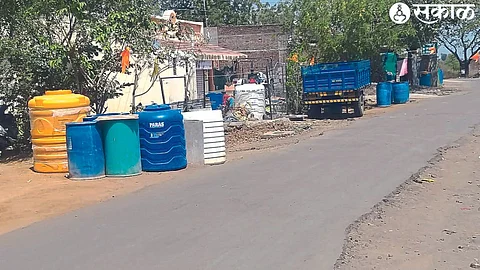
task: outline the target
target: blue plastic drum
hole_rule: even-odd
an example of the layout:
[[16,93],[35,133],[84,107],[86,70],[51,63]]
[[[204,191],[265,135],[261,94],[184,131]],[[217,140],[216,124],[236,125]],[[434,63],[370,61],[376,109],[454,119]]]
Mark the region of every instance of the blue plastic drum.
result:
[[113,115],[109,116],[104,116],[100,117],[92,123],[97,123],[100,127],[102,131],[102,137],[104,145],[105,157],[105,164],[106,175],[109,177],[124,177],[133,176],[141,174],[141,162],[140,151],[139,132],[138,115]]
[[380,107],[386,107],[391,106],[392,100],[392,84],[389,82],[381,82],[377,84],[376,91],[377,106]]
[[399,83],[394,83],[392,87],[392,91],[393,101],[394,104],[403,104],[409,101],[409,83],[407,82],[401,82]]
[[214,92],[210,93],[209,93],[205,96],[209,97],[211,104],[212,110],[214,110],[221,109],[222,103],[223,105],[223,96],[225,96],[221,93],[217,93]]
[[75,122],[75,123],[66,123],[66,136],[68,160],[69,178],[73,180],[84,180],[95,179],[105,177],[105,161],[102,141],[100,132],[95,122]]

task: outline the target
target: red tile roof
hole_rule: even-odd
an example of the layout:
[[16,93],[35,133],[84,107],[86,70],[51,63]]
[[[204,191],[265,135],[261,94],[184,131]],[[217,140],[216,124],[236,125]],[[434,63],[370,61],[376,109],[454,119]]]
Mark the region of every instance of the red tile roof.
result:
[[199,60],[234,60],[240,58],[245,58],[249,57],[245,54],[214,45],[208,44],[195,43],[184,41],[172,41],[160,41],[161,44],[165,44],[174,48],[178,50],[188,52],[192,52],[196,55]]

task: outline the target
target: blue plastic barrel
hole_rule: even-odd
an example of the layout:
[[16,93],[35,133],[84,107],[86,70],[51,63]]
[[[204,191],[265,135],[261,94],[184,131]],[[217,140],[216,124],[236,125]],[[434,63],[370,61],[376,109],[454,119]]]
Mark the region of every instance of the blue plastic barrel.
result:
[[183,120],[183,116],[179,110],[172,110],[169,105],[158,105],[154,104],[146,107],[143,112],[139,112],[140,145],[141,149],[142,167],[143,171],[157,172],[179,170],[187,167],[185,130]]
[[95,179],[105,177],[105,163],[103,147],[100,132],[95,122],[75,122],[75,123],[66,123],[66,132],[67,152],[68,160],[69,178],[73,180],[82,180]]
[[140,151],[138,115],[112,115],[108,116],[102,116],[97,118],[97,122],[101,127],[105,156],[105,160],[106,176],[119,177],[127,177],[141,174],[141,162]]
[[438,69],[438,83],[440,86],[443,85],[444,78],[444,74],[442,69]]
[[223,103],[223,95],[222,93],[218,93],[212,92],[213,93],[209,93],[205,96],[209,97],[211,104],[212,109],[214,110],[221,109],[221,107]]
[[425,74],[422,74],[420,78],[420,81],[419,82],[421,86],[425,86],[430,87],[432,82],[431,81],[431,74],[429,73]]
[[389,82],[381,82],[377,84],[376,91],[377,106],[380,107],[386,107],[391,106],[392,100],[392,84]]
[[410,91],[408,82],[398,82],[400,83],[395,83],[392,85],[392,89],[393,103],[396,104],[403,104],[409,101],[409,91]]

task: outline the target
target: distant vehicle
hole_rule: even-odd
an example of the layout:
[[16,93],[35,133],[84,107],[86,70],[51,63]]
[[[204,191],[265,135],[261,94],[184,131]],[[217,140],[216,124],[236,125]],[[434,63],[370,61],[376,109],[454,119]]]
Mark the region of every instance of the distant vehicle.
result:
[[308,112],[309,118],[317,118],[321,117],[322,113],[333,114],[341,114],[344,107],[353,109],[355,118],[363,116],[365,107],[364,88],[371,84],[371,68],[369,60],[332,63],[324,63],[302,67],[303,93],[303,103],[309,107]]

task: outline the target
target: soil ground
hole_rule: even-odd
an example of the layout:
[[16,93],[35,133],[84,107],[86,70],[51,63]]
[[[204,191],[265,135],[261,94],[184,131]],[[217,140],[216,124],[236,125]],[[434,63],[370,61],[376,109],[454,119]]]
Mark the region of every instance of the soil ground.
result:
[[461,139],[453,146],[440,150],[438,155],[423,169],[376,206],[371,213],[365,215],[347,230],[347,238],[343,253],[337,263],[336,269],[403,269],[413,269],[417,270],[430,269],[446,270],[463,269],[480,269],[478,262],[480,256],[480,130],[476,129],[473,134]]
[[[0,234],[8,232],[48,218],[68,212],[85,206],[114,198],[124,194],[136,191],[154,184],[169,180],[179,173],[194,173],[197,168],[191,168],[180,172],[155,174],[159,177],[140,177],[118,179],[110,178],[94,181],[71,181],[65,178],[63,174],[39,174],[31,171],[32,159],[0,164]],[[263,121],[256,123],[248,123],[240,128],[227,128],[227,148],[228,162],[243,158],[245,155],[252,154],[256,151],[267,151],[297,143],[308,138],[322,135],[329,130],[344,127],[357,119],[321,120],[310,120],[295,122],[283,119],[274,121]],[[411,104],[398,105],[387,108],[376,108],[370,105],[364,117],[372,117],[394,110],[400,110]],[[268,131],[294,131],[293,135],[270,139],[263,138],[263,134]],[[412,95],[412,102],[418,102],[424,98],[432,98],[433,94],[425,95]],[[448,88],[442,89],[450,94],[454,92],[447,89],[456,89],[459,85],[452,83]]]

